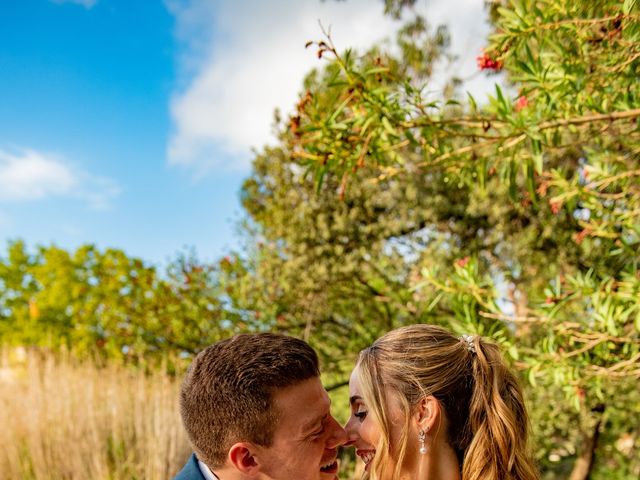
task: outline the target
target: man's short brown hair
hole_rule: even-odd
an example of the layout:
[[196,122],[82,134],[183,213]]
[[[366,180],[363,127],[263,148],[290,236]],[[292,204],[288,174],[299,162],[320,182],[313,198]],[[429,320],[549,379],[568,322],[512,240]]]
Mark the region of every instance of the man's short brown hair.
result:
[[295,385],[307,379],[319,376],[318,358],[314,350],[305,342],[297,338],[268,333],[238,335],[210,346],[197,355],[189,369],[181,389],[180,398],[181,416],[190,441],[198,458],[212,468],[218,467],[225,463],[228,450],[234,442],[247,441],[264,446],[270,446],[278,417],[278,413],[273,404],[273,394],[276,390]]

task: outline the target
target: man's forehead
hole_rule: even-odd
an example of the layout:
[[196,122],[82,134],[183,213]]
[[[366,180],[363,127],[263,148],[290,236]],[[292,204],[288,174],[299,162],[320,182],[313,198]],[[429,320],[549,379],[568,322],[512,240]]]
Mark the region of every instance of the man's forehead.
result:
[[312,379],[306,380],[294,386],[285,388],[275,394],[275,402],[280,411],[281,419],[291,427],[301,430],[308,427],[311,428],[322,420],[329,412],[331,401],[326,391],[322,386],[318,377]]
[[288,387],[277,390],[274,397],[278,403],[285,405],[289,404],[293,405],[300,402],[313,403],[319,403],[323,401],[329,401],[328,396],[318,377],[313,377]]

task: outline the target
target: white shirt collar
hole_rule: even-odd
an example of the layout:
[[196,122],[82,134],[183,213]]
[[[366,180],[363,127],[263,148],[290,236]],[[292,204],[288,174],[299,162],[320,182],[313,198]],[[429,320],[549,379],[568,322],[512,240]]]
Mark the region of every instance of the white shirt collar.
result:
[[218,477],[214,474],[213,473],[206,464],[199,460],[198,461],[198,465],[200,470],[202,474],[205,478],[207,480],[218,480]]

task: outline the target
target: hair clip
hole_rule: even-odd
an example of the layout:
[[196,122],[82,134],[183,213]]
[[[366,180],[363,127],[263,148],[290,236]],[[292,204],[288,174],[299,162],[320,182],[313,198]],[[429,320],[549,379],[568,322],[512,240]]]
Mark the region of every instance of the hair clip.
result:
[[475,336],[466,334],[465,334],[460,337],[459,336],[460,341],[464,342],[466,345],[467,350],[475,354],[476,352],[476,347],[474,341]]

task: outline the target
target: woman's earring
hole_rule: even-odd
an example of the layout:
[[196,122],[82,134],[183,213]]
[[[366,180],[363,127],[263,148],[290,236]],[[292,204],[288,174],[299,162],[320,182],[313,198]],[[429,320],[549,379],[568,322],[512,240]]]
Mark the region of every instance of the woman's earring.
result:
[[420,454],[424,454],[423,455],[427,453],[427,448],[425,444],[426,438],[426,434],[425,430],[420,429],[422,430],[419,430],[419,450]]

